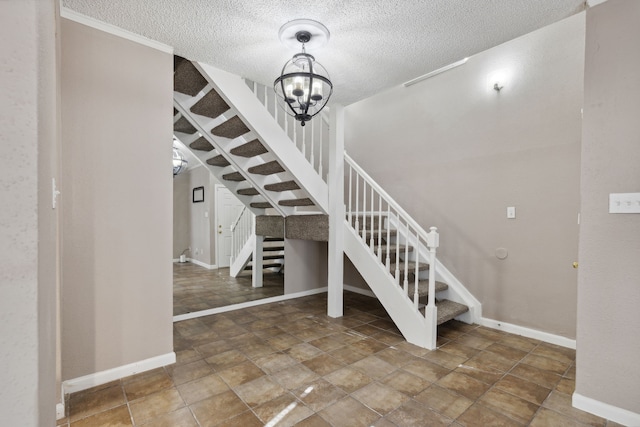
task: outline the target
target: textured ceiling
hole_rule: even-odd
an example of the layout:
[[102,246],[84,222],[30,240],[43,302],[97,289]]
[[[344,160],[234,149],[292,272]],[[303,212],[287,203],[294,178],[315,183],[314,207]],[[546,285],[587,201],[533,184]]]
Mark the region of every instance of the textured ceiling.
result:
[[329,72],[334,85],[333,101],[346,105],[374,94],[572,15],[584,9],[584,0],[418,0],[414,1],[386,0],[327,0],[315,2],[271,0],[63,0],[64,7],[172,46],[178,55],[206,63],[264,84],[271,85],[285,63],[294,52],[284,47],[278,39],[278,30],[284,23],[299,18],[314,19],[326,25],[332,34],[328,45],[316,52],[310,51]]

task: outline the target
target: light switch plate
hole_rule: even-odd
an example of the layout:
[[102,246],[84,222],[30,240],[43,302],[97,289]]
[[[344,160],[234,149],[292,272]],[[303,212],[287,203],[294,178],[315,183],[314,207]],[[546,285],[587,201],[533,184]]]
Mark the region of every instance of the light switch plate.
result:
[[640,193],[611,193],[609,196],[609,213],[640,213]]
[[510,219],[515,219],[516,217],[516,208],[514,207],[507,207],[507,218]]

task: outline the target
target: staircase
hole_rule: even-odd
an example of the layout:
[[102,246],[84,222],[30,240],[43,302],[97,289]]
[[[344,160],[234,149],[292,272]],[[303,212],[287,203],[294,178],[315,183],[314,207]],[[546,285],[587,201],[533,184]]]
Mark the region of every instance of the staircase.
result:
[[[266,237],[264,240],[261,268],[264,269],[268,269],[274,272],[283,273],[284,271],[284,262],[285,256],[284,249],[284,239],[276,237]],[[253,271],[253,253],[247,261],[247,263],[242,270],[246,271]]]
[[[310,214],[328,214],[329,189],[323,178],[322,163],[322,136],[318,145],[305,143],[309,131],[290,127],[274,106],[269,113],[267,88],[253,91],[238,77],[206,65],[176,57],[174,79],[174,133],[216,177],[237,195],[253,218],[257,215],[274,214],[287,219]],[[344,222],[344,250],[408,341],[433,350],[436,343],[436,326],[454,318],[469,322],[477,321],[480,316],[480,304],[434,256],[439,240],[435,227],[427,233],[351,159],[345,154],[345,170],[348,181],[345,203],[347,215]],[[280,253],[275,254],[268,249],[273,243],[265,243],[265,233],[255,233],[255,225],[244,225],[245,235],[235,249],[237,263],[232,264],[232,274],[247,268],[282,268],[284,260]],[[312,240],[322,240],[325,233],[314,232]],[[257,281],[254,273],[254,286],[261,286],[261,280]],[[315,134],[311,121],[311,138]],[[321,136],[323,125],[320,121],[319,131]]]

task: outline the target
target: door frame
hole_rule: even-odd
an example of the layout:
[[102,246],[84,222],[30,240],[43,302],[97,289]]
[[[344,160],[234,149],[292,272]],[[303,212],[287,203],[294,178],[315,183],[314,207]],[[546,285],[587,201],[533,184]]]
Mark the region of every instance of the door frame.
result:
[[214,211],[214,222],[212,231],[215,236],[215,244],[216,264],[216,268],[222,268],[220,260],[221,250],[221,243],[219,242],[219,238],[220,234],[218,232],[219,217],[218,212],[219,207],[221,207],[222,203],[218,196],[220,188],[223,188],[230,192],[231,195],[235,197],[233,193],[229,188],[222,184],[214,184],[214,198],[215,202]]

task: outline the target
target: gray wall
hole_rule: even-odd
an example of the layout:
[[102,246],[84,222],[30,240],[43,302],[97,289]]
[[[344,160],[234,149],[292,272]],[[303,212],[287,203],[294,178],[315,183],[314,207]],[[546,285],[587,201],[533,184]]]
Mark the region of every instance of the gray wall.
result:
[[580,235],[578,293],[577,371],[576,392],[584,396],[640,414],[640,370],[637,365],[640,346],[640,214],[608,214],[608,193],[640,192],[640,50],[637,45],[640,38],[640,2],[629,0],[610,0],[587,12],[584,119],[583,128],[581,187],[581,206],[582,218]]
[[[584,52],[584,12],[565,20],[471,57],[465,65],[409,87],[396,87],[346,108],[346,151],[425,228],[437,225],[441,233],[439,257],[483,304],[483,316],[571,338],[575,337],[577,273],[570,265],[577,259],[581,128]],[[501,69],[506,75],[502,92],[493,91],[492,75]],[[502,261],[496,258],[495,249],[508,248],[509,257]],[[517,219],[507,220],[506,206],[517,207]]]
[[288,294],[306,291],[327,286],[327,282],[328,278],[327,273],[327,253],[328,247],[327,242],[293,239],[285,239],[284,245],[285,249],[285,261],[284,294]]
[[51,181],[56,169],[55,159],[57,135],[56,106],[56,68],[55,1],[11,0],[0,2],[0,137],[2,149],[3,171],[0,182],[0,283],[0,361],[3,367],[0,377],[0,398],[3,424],[30,427],[55,425],[56,372],[56,214],[51,207]]
[[172,151],[172,55],[64,19],[62,23],[62,190],[65,198],[62,235],[62,378],[71,379],[172,352],[172,176],[170,170]]

